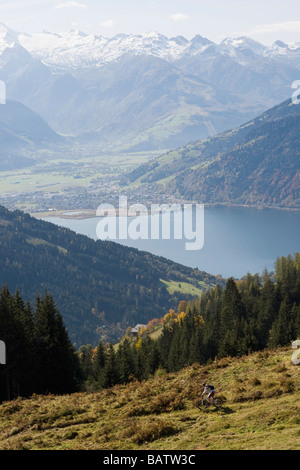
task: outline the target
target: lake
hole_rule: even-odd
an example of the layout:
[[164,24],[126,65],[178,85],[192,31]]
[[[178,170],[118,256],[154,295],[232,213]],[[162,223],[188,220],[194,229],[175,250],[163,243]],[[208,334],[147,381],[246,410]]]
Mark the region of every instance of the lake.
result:
[[[300,251],[300,212],[269,209],[241,208],[232,207],[222,207],[218,208],[204,208],[204,245],[202,249],[197,251],[189,251],[185,249],[186,240],[177,240],[173,239],[167,240],[130,240],[119,240],[118,243],[161,256],[190,267],[194,267],[214,275],[219,274],[225,277],[233,276],[239,278],[243,276],[249,272],[253,274],[257,273],[261,274],[266,267],[269,271],[273,271],[276,258]],[[77,233],[89,236],[90,238],[97,239],[96,230],[100,218],[80,219],[51,218],[43,219],[67,228],[69,228]]]

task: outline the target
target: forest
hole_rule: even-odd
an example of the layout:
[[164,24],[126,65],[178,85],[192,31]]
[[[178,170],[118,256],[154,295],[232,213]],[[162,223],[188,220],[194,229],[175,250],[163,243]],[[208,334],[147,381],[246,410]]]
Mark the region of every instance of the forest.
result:
[[[157,373],[178,371],[187,365],[208,363],[216,358],[243,356],[256,351],[288,345],[300,337],[300,253],[276,259],[274,279],[266,270],[261,276],[248,274],[240,281],[229,277],[224,288],[216,284],[199,298],[191,301],[180,300],[176,311],[172,309],[160,318],[155,318],[133,338],[129,329],[122,341],[117,344],[101,342],[96,347],[84,344],[76,350],[71,343],[61,316],[51,295],[46,292],[43,297],[37,297],[34,307],[23,301],[18,292],[13,295],[3,286],[0,296],[0,338],[7,346],[7,364],[0,366],[0,401],[10,399],[16,396],[29,396],[34,393],[47,394],[71,393],[75,391],[93,391],[136,380],[143,381]],[[158,335],[152,336],[153,330],[159,331]]]
[[179,292],[169,293],[163,281],[187,282],[199,289],[204,289],[223,281],[210,274],[178,264],[166,259],[112,242],[92,239],[51,223],[36,219],[20,211],[11,212],[0,206],[0,286],[7,285],[11,292],[18,290],[23,298],[33,303],[37,294],[43,295],[45,289],[51,293],[62,316],[72,343],[77,346],[90,343],[96,346],[100,338],[106,341],[116,341],[123,336],[128,325],[135,322],[146,323],[162,311],[166,312],[175,303],[181,301]]
[[47,293],[42,297],[37,296],[34,308],[27,302],[25,303],[18,292],[12,295],[7,287],[3,287],[0,294],[0,336],[6,347],[6,365],[0,365],[0,401],[7,400],[20,396],[25,397],[35,394],[45,394],[49,393],[60,394],[74,392],[78,389],[79,367],[77,354],[69,338],[60,313],[57,308],[51,295]]

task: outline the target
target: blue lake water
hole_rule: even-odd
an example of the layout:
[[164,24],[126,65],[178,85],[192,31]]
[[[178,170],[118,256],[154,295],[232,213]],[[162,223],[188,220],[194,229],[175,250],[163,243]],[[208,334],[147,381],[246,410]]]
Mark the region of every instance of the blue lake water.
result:
[[[118,240],[117,242],[123,245],[132,247],[164,257],[187,266],[198,268],[211,274],[220,274],[224,277],[233,276],[239,278],[248,272],[261,274],[266,267],[269,271],[273,271],[277,256],[286,256],[300,251],[300,211],[280,211],[282,210],[227,207],[220,208],[205,208],[204,215],[204,245],[202,249],[197,251],[186,251],[186,239],[154,240],[150,239],[144,240]],[[78,220],[74,219],[48,218],[46,220],[61,226],[69,228],[77,233],[86,235],[93,239],[97,239],[96,229],[100,219],[94,218]]]

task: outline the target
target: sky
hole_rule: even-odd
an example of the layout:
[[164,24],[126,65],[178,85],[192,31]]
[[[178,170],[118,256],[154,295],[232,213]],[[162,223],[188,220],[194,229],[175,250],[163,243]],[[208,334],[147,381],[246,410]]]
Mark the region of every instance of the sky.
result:
[[300,0],[165,0],[10,0],[0,0],[0,22],[17,31],[30,33],[44,31],[59,32],[77,29],[89,34],[96,34],[106,37],[111,37],[119,33],[134,34],[140,34],[144,32],[155,31],[169,37],[181,35],[189,39],[199,34],[217,43],[228,37],[248,36],[267,45],[279,40],[286,42],[300,42]]

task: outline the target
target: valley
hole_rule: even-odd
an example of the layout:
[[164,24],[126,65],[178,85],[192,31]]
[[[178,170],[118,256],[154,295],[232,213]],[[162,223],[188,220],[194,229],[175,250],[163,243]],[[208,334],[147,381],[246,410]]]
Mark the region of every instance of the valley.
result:
[[[65,228],[35,218],[18,210],[11,212],[0,205],[0,285],[7,285],[13,291],[17,290],[33,303],[37,294],[48,290],[55,296],[58,307],[62,312],[72,343],[78,347],[83,344],[97,344],[100,338],[106,341],[117,341],[130,324],[151,320],[154,311],[169,309],[173,303],[178,303],[182,294],[180,290],[170,292],[162,280],[169,282],[188,282],[190,290],[184,295],[189,299],[193,298],[192,286],[203,291],[218,283],[223,284],[224,280],[208,273],[173,262],[165,258],[107,241],[95,240]],[[20,254],[16,262],[16,253]]]
[[[86,209],[95,210],[102,202],[114,204],[118,203],[120,186],[119,181],[123,174],[131,171],[141,164],[153,159],[159,155],[157,151],[128,154],[102,154],[100,150],[91,145],[82,146],[66,147],[65,151],[57,152],[45,151],[38,159],[33,166],[16,170],[0,171],[0,202],[11,210],[19,209],[32,213],[50,213],[55,209],[59,211],[78,209]],[[144,191],[142,200],[151,200],[152,193]]]
[[[285,148],[268,141],[269,134],[276,132],[276,119],[290,116],[292,128],[297,131],[298,106],[286,113],[285,104],[294,93],[292,86],[299,74],[299,43],[289,44],[278,41],[268,47],[247,37],[225,39],[219,44],[199,35],[189,40],[183,37],[168,38],[158,33],[119,35],[110,39],[89,35],[77,30],[56,34],[50,32],[23,34],[2,24],[0,28],[0,78],[6,86],[6,105],[0,105],[0,133],[2,146],[0,158],[0,202],[12,210],[17,208],[33,213],[47,213],[49,208],[60,211],[82,209],[95,210],[101,202],[114,203],[118,194],[124,192],[133,200],[150,204],[152,197],[174,201],[195,201],[208,204],[244,205],[262,207],[298,208],[297,186],[298,168],[296,162],[287,176],[280,160]],[[256,180],[253,166],[243,170],[245,155],[248,159],[262,160],[262,165],[256,169],[259,175],[266,174],[272,194],[264,194],[264,184]],[[286,138],[292,152],[297,143],[296,133],[281,127],[281,139]],[[240,181],[235,185],[232,169],[221,156],[232,152]],[[270,174],[270,161],[263,154],[277,151],[276,176]],[[247,143],[242,141],[251,127],[259,132]],[[239,194],[239,187],[252,184],[249,194]],[[214,192],[212,188],[224,184],[231,195],[221,191]],[[261,115],[269,125],[260,131]],[[281,186],[280,179],[292,187],[291,192]]]
[[[16,2],[0,5],[0,124],[0,450],[64,450],[139,451],[268,450],[300,450],[299,430],[300,241],[300,23],[289,17],[289,4],[272,6],[272,14],[259,2],[253,1],[247,17],[239,2],[204,4],[189,2],[88,2]],[[207,386],[222,398],[222,407],[199,408],[199,398]],[[127,213],[119,210],[120,196],[126,196],[127,207],[140,203]]]

